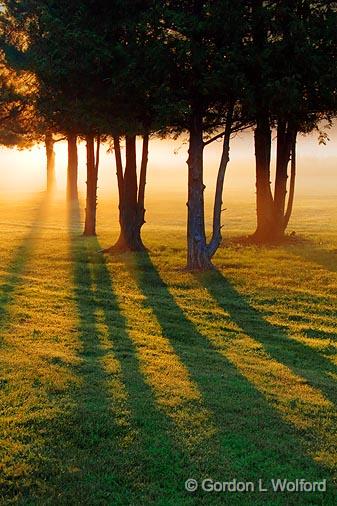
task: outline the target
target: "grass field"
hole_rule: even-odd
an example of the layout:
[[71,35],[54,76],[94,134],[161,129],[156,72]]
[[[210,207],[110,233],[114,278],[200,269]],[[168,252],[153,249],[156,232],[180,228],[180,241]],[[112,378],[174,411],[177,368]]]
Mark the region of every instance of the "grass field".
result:
[[[106,202],[99,207],[99,237],[91,240],[80,237],[81,217],[77,209],[68,210],[58,196],[48,201],[42,194],[16,202],[1,202],[0,233],[0,392],[1,426],[0,503],[31,505],[189,505],[198,504],[261,505],[337,505],[336,477],[337,457],[336,411],[337,253],[337,199],[304,199],[298,202],[292,227],[299,235],[299,240],[276,248],[244,246],[232,238],[251,232],[255,220],[251,207],[241,204],[229,211],[225,229],[228,240],[215,259],[217,270],[209,274],[193,275],[183,271],[185,250],[183,206],[160,207],[143,232],[150,254],[103,257],[96,251],[112,243],[117,231],[116,218]],[[268,481],[272,478],[317,480],[327,478],[327,493],[228,493],[186,492],[184,485],[188,477],[200,480],[210,477],[216,481]]]

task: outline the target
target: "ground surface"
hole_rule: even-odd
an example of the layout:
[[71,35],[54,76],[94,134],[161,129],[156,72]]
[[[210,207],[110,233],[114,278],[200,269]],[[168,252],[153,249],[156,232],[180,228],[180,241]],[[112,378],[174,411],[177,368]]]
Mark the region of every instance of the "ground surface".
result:
[[[337,505],[337,494],[332,482],[336,477],[336,425],[337,240],[337,202],[333,199],[299,201],[293,225],[304,240],[275,248],[256,248],[231,241],[219,251],[215,261],[218,270],[208,275],[191,275],[180,270],[184,264],[184,217],[159,211],[144,233],[150,255],[128,255],[105,259],[96,251],[111,244],[117,228],[106,203],[99,208],[99,238],[85,241],[80,235],[79,210],[68,211],[60,200],[47,201],[41,194],[17,203],[1,203],[0,233],[0,406],[1,414],[0,503],[32,505],[187,505],[198,504]],[[268,481],[272,478],[328,479],[327,494],[275,494],[271,492],[246,494],[186,492],[183,484],[188,477],[200,480],[209,477],[216,481]],[[248,232],[255,221],[250,209],[241,206],[228,216],[227,233],[234,237]]]

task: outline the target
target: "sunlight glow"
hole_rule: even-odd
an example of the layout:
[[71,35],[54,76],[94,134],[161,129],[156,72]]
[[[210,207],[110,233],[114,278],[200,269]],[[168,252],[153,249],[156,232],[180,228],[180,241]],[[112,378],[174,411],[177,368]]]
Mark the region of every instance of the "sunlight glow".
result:
[[[318,145],[316,133],[306,136],[300,136],[298,142],[298,170],[297,193],[302,194],[322,193],[335,194],[337,190],[336,181],[337,177],[335,168],[337,155],[337,127],[329,132],[330,140],[325,147]],[[161,192],[184,196],[186,192],[187,173],[186,162],[188,156],[186,140],[180,137],[177,141],[153,139],[150,144],[148,179],[148,194],[150,198]],[[0,194],[6,194],[14,197],[14,193],[23,193],[44,190],[46,177],[45,170],[45,153],[44,146],[40,145],[29,150],[21,151],[2,148],[0,151],[3,169],[0,174]],[[236,136],[233,141],[230,155],[231,159],[226,177],[225,190],[226,194],[236,192],[254,199],[254,155],[253,136],[250,131]],[[108,152],[108,146],[102,146],[101,163],[99,171],[99,195],[116,196],[117,192],[114,157],[113,153]],[[216,142],[205,149],[206,168],[205,172],[206,198],[211,194],[221,150],[221,142]],[[59,142],[55,144],[57,189],[64,191],[66,184],[67,162],[67,142]],[[79,147],[79,191],[85,193],[86,163],[85,142],[80,142]],[[138,145],[138,156],[140,160],[140,141]]]

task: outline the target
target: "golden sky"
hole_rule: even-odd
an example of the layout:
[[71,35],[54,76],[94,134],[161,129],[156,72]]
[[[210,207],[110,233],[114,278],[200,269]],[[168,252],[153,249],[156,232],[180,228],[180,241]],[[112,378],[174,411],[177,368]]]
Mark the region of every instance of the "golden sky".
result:
[[[316,192],[333,194],[337,194],[337,127],[329,132],[330,140],[326,146],[318,145],[317,134],[298,138],[298,169],[297,192],[312,194]],[[186,195],[187,173],[186,161],[188,147],[183,139],[173,140],[152,139],[150,146],[150,151],[148,175],[148,195],[153,197],[162,192]],[[45,185],[45,158],[43,146],[27,151],[9,150],[4,148],[0,150],[1,169],[0,174],[0,194],[10,196],[15,194],[43,190]],[[250,198],[254,198],[254,149],[252,132],[247,132],[236,136],[231,145],[231,159],[228,168],[225,190],[230,193],[238,191]],[[99,192],[110,196],[116,194],[116,180],[113,154],[107,152],[107,148],[103,146],[99,176]],[[221,142],[217,142],[207,147],[205,153],[205,183],[209,192],[213,187],[221,149]],[[61,190],[65,187],[67,158],[67,147],[65,142],[56,144],[57,186]],[[80,191],[85,192],[85,147],[83,142],[79,148],[79,181]]]

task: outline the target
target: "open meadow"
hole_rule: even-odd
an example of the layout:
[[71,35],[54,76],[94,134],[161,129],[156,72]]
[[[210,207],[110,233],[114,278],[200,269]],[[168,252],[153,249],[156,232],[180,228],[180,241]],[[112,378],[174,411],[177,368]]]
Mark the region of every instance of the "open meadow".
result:
[[[43,193],[12,201],[1,200],[0,253],[0,385],[1,433],[0,503],[30,505],[187,505],[191,504],[270,505],[336,505],[337,497],[335,485],[337,458],[336,414],[337,250],[337,203],[335,198],[299,198],[289,231],[296,230],[296,237],[279,247],[254,247],[236,239],[254,228],[254,211],[242,202],[230,202],[224,222],[225,242],[215,257],[216,271],[202,274],[185,273],[185,201],[157,203],[143,233],[148,252],[105,257],[97,251],[112,244],[118,231],[115,207],[106,200],[99,203],[98,238],[81,237],[83,215],[75,205],[67,209],[63,196],[46,197]],[[230,494],[185,491],[187,478],[248,481],[303,478],[308,481],[327,480],[327,493],[295,493],[253,492]]]
[[216,1],[126,0],[0,0],[0,506],[337,506],[337,175],[337,2],[321,0],[220,0]]

